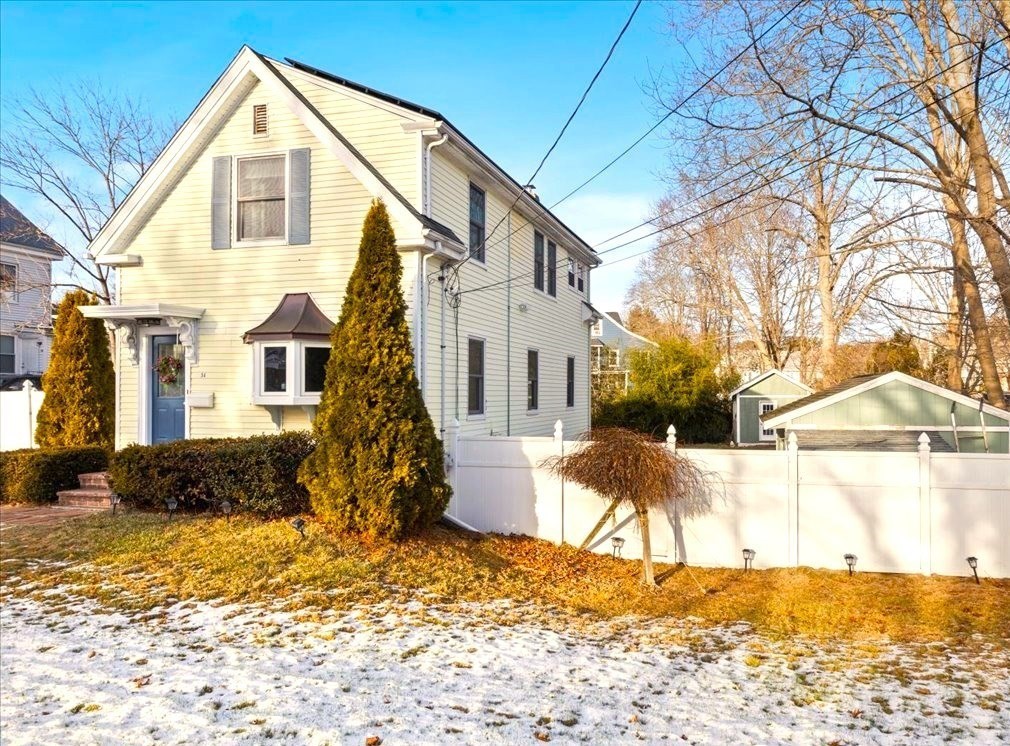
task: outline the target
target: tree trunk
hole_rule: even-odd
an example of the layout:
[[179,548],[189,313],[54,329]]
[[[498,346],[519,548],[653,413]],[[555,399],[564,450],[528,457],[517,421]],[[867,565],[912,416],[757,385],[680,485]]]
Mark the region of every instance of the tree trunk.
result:
[[965,313],[964,302],[964,290],[959,268],[955,266],[952,273],[952,291],[948,306],[947,341],[948,356],[947,361],[946,384],[949,389],[965,394],[964,383],[962,378],[963,354],[962,325]]
[[954,212],[952,199],[945,196],[944,200],[948,213],[947,221],[951,232],[951,250],[955,267],[955,276],[959,276],[964,290],[964,298],[968,313],[968,319],[982,376],[984,388],[991,405],[1001,408],[1006,408],[1002,386],[995,360],[989,329],[976,275],[971,260],[967,239],[964,220]]
[[837,322],[835,314],[833,265],[831,255],[830,225],[819,217],[816,218],[817,230],[816,244],[817,250],[817,283],[821,322],[820,359],[818,364],[822,380],[831,375],[834,364],[838,334]]
[[647,508],[643,510],[636,507],[636,515],[642,535],[643,584],[650,586],[656,586],[652,557],[648,510]]

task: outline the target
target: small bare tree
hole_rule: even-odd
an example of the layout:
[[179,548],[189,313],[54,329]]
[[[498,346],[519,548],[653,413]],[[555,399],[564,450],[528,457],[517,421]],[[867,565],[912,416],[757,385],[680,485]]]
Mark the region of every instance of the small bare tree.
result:
[[102,303],[112,303],[114,295],[109,267],[98,265],[86,254],[86,249],[141,176],[147,171],[167,140],[167,129],[152,118],[140,101],[112,93],[93,83],[81,82],[70,88],[59,86],[48,92],[31,89],[23,96],[11,98],[5,109],[4,125],[0,143],[0,168],[3,184],[40,198],[57,212],[76,234],[62,247],[71,264],[68,282],[55,284],[93,291]]
[[655,441],[640,433],[622,428],[596,428],[582,438],[586,444],[569,454],[548,459],[545,463],[558,477],[581,485],[596,492],[611,502],[602,519],[583,545],[587,545],[622,503],[631,506],[635,512],[643,541],[643,584],[656,586],[652,560],[649,518],[649,508],[667,505],[676,500],[688,500],[707,491],[706,476],[691,461],[677,454],[663,443]]

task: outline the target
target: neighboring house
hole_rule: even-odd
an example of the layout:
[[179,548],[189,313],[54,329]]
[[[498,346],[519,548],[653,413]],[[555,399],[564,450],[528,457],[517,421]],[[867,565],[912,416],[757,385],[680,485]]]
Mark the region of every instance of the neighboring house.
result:
[[[117,445],[213,436],[236,436],[309,427],[319,397],[328,350],[326,334],[340,313],[347,281],[356,261],[363,220],[373,199],[382,198],[390,213],[403,263],[403,284],[420,386],[435,425],[441,432],[457,417],[466,434],[550,435],[558,418],[573,435],[589,427],[590,269],[600,263],[593,249],[437,112],[290,60],[282,64],[244,46],[89,247],[99,263],[117,267],[117,305],[85,310],[117,329]],[[185,362],[177,381],[165,384],[151,367],[164,354]]]
[[733,439],[738,445],[747,446],[767,443],[774,444],[776,439],[775,431],[761,423],[760,417],[776,409],[813,393],[812,389],[786,373],[772,369],[750,379],[730,393],[733,416]]
[[657,348],[658,344],[625,328],[619,312],[604,312],[596,319],[591,328],[591,368],[596,390],[619,391],[627,392],[630,381],[630,373],[628,353],[632,350]]
[[899,372],[856,377],[773,410],[761,418],[765,428],[775,430],[778,446],[783,448],[790,433],[795,431],[800,449],[833,450],[915,451],[922,432],[928,436],[933,451],[1010,453],[1010,413],[964,395]]
[[4,197],[0,196],[0,387],[24,378],[37,378],[47,369],[52,338],[51,280],[53,263],[61,260],[63,252],[60,246],[26,217]]

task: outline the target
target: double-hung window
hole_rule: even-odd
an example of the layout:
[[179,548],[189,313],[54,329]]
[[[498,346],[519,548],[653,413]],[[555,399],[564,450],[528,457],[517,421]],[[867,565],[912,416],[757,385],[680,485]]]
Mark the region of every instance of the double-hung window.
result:
[[527,410],[533,411],[538,409],[539,377],[539,355],[537,350],[528,350],[527,401]]
[[570,287],[575,288],[576,284],[577,265],[574,259],[570,258],[568,260],[568,283]]
[[470,255],[476,260],[483,263],[486,257],[485,247],[486,223],[486,197],[485,192],[471,183],[469,187],[469,243]]
[[236,219],[237,241],[250,241],[284,239],[286,235],[286,156],[275,156],[243,158],[237,159]]
[[566,407],[574,407],[575,403],[575,357],[569,356],[566,362]]
[[0,338],[0,373],[15,373],[15,336],[3,335]]
[[485,411],[485,340],[470,338],[468,342],[468,400],[467,411],[468,415],[483,415]]
[[17,264],[2,263],[0,266],[0,291],[15,301],[17,300]]
[[544,236],[538,232],[534,232],[534,285],[535,289],[543,291],[544,287]]
[[557,291],[557,245],[553,242],[549,241],[547,245],[547,291],[548,295],[556,297]]
[[[774,410],[776,406],[774,402],[766,400],[761,400],[759,403],[759,414],[764,415]],[[775,429],[766,428],[763,424],[761,425],[760,440],[775,440]]]

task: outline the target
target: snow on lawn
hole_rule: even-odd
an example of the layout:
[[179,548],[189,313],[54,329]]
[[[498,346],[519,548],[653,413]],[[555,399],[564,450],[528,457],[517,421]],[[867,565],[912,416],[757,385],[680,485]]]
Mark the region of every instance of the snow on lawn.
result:
[[745,625],[710,630],[682,621],[582,621],[567,628],[531,609],[506,605],[436,609],[419,602],[304,614],[257,606],[180,603],[130,617],[56,588],[41,601],[7,593],[0,614],[0,739],[5,744],[265,743],[362,744],[375,735],[385,744],[682,742],[716,744],[1010,743],[1010,653],[978,643],[976,655],[957,655],[938,645],[816,645],[808,641],[776,642],[755,634]]

